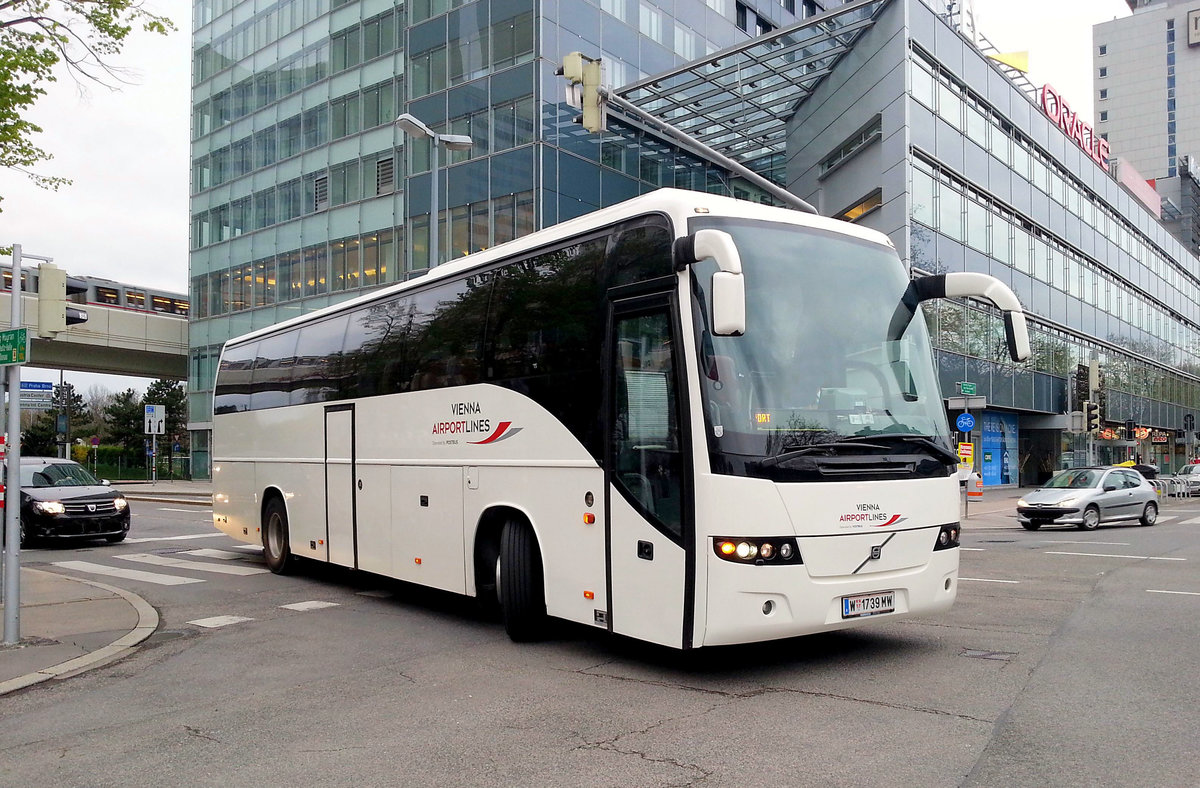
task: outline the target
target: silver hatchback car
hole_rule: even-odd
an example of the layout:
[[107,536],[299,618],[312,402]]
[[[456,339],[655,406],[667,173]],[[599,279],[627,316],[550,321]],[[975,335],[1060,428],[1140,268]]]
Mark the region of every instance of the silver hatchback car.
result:
[[1095,467],[1063,470],[1051,477],[1044,486],[1023,496],[1017,503],[1018,519],[1026,530],[1036,530],[1045,525],[1074,525],[1083,530],[1093,530],[1103,523],[1137,519],[1145,526],[1154,525],[1158,515],[1157,493],[1154,487],[1137,471],[1124,467],[1108,468]]

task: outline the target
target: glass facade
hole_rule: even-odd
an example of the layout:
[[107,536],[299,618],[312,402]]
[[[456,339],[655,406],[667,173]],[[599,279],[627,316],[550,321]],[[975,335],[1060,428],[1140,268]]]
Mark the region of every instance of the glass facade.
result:
[[[213,379],[222,344],[233,336],[338,302],[370,288],[420,275],[431,266],[665,185],[766,199],[731,178],[728,172],[633,128],[613,124],[600,136],[583,132],[563,100],[563,81],[554,73],[566,52],[577,51],[604,58],[607,82],[617,87],[749,39],[755,32],[738,29],[734,0],[495,0],[466,3],[456,0],[197,0],[193,6],[190,285],[194,308],[190,332],[189,405],[195,475],[208,476]],[[466,152],[443,151],[439,159],[439,210],[431,211],[430,141],[407,139],[392,123],[401,112],[413,113],[437,133],[469,135],[474,143]],[[766,0],[752,5],[757,17],[782,27],[821,10],[812,2],[794,8]],[[439,261],[429,260],[430,232],[438,232]]]

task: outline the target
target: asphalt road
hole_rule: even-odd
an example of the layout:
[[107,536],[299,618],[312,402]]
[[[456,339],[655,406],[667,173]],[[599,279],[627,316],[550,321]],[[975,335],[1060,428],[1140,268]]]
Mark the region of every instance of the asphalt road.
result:
[[663,786],[996,786],[1195,785],[1200,766],[1193,733],[1200,720],[1200,658],[1195,623],[1200,610],[1200,510],[1200,501],[1168,508],[1157,526],[1024,532],[1007,513],[972,515],[965,527],[958,604],[942,616],[777,643],[678,653],[564,625],[545,643],[517,645],[469,601],[349,572],[317,568],[297,577],[200,571],[189,564],[262,569],[262,558],[209,531],[207,509],[141,505],[129,543],[27,552],[26,561],[37,568],[89,576],[74,562],[194,580],[175,585],[106,574],[104,581],[134,591],[155,605],[163,616],[160,630],[134,656],[65,681],[42,684],[0,700],[0,783],[19,785]]

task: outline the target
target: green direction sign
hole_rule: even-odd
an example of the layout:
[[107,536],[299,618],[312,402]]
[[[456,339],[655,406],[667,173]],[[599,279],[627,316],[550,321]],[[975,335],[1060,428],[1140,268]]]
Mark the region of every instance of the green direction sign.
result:
[[27,349],[28,341],[26,328],[20,328],[0,331],[0,365],[24,364],[27,360]]
[[972,382],[959,382],[960,393],[963,395],[976,395],[977,392],[976,387],[976,383]]

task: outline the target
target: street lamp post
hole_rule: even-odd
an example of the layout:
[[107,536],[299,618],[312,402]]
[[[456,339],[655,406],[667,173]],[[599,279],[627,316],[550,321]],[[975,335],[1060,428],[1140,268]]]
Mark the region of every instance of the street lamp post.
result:
[[438,134],[416,117],[408,113],[403,113],[397,117],[395,122],[408,136],[429,139],[431,143],[431,169],[429,248],[429,267],[435,267],[439,262],[439,228],[438,224],[439,206],[439,147],[444,146],[449,150],[467,150],[474,144],[471,136]]

